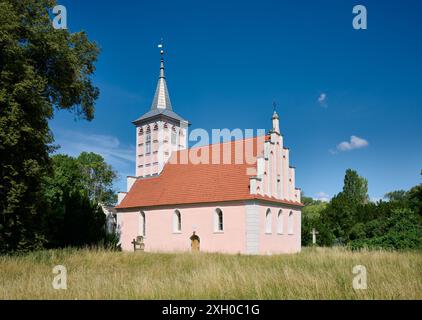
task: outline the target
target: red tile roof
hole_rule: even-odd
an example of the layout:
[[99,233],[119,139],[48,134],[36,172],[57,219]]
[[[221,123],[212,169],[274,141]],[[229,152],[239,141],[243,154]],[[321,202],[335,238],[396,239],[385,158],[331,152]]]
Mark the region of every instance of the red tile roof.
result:
[[[144,178],[138,178],[123,200],[116,208],[118,209],[140,207],[220,202],[225,201],[250,200],[256,199],[291,205],[301,206],[300,202],[276,199],[272,197],[250,194],[249,187],[249,176],[247,172],[247,168],[256,168],[256,156],[262,155],[264,136],[183,150],[175,152],[159,176]],[[192,157],[187,155],[201,155],[212,162],[213,154],[218,155],[230,147],[231,161],[223,165],[222,154],[220,164],[192,163]],[[245,151],[253,147],[253,161],[246,161],[245,156],[241,164],[235,164],[236,156],[245,155]],[[178,159],[188,159],[187,164],[174,162]]]

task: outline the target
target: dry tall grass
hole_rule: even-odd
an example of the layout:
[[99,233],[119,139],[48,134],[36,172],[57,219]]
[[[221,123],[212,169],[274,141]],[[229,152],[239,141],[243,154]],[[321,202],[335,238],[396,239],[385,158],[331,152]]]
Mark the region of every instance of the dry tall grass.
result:
[[[35,252],[24,256],[10,257],[0,257],[0,299],[422,299],[422,252],[385,252],[381,251],[353,252],[342,249],[314,248],[305,248],[301,254],[265,256],[244,256],[236,255],[179,253],[175,254],[110,252],[99,250],[56,250]],[[367,290],[353,290],[352,285],[353,274],[351,269],[356,265],[363,265],[367,268],[368,286]],[[56,265],[65,265],[68,273],[67,290],[55,290],[52,286],[53,275],[52,268]]]

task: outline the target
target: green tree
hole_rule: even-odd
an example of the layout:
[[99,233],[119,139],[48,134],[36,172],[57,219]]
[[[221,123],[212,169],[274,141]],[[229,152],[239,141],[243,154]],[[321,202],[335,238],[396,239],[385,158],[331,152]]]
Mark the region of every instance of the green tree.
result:
[[319,217],[324,210],[325,210],[328,205],[328,202],[324,202],[319,200],[313,200],[313,202],[308,203],[302,210],[302,214],[309,217],[314,218],[319,218]]
[[44,187],[45,195],[49,202],[56,201],[62,201],[68,194],[78,192],[81,194],[86,194],[84,188],[79,164],[76,159],[70,156],[61,154],[58,154],[51,157],[52,174],[44,177]]
[[117,177],[117,173],[113,170],[111,166],[105,162],[103,156],[90,152],[91,153],[82,152],[77,159],[78,162],[81,169],[82,177],[82,183],[88,192],[88,195],[91,200],[108,205],[113,205],[117,199],[115,191],[113,189],[113,183]]
[[305,205],[302,210],[302,246],[308,246],[312,245],[312,237],[311,232],[314,227],[318,232],[317,241],[317,245],[322,246],[327,246],[331,244],[333,240],[332,238],[332,234],[322,222],[320,218],[321,213],[325,210],[329,203],[318,200],[314,200],[312,197],[307,197],[302,193],[301,199],[303,204]]
[[[75,158],[65,155],[58,154],[52,157],[53,175],[45,177],[44,186],[45,196],[49,203],[48,220],[48,228],[47,247],[79,246],[97,244],[102,241],[106,241],[105,226],[105,216],[99,204],[99,199],[95,198],[90,188],[95,185],[98,190],[98,194],[103,195],[107,192],[110,192],[110,198],[114,195],[111,189],[106,188],[102,191],[105,177],[110,178],[110,184],[112,184],[115,177],[114,172],[110,166],[104,162],[102,157],[94,153],[82,153],[79,157]],[[93,173],[87,178],[87,168],[93,168],[98,171],[102,170],[101,174],[97,173]]]
[[[422,183],[410,189],[408,193],[408,199],[409,207],[421,217],[422,217]],[[422,169],[420,173],[422,177]]]
[[321,220],[319,216],[313,216],[304,215],[302,218],[302,238],[301,236],[302,242],[302,246],[309,246],[313,245],[312,242],[312,236],[311,232],[314,227],[318,233],[316,240],[316,244],[319,246],[331,246],[334,240],[334,237],[332,232],[326,224]]
[[357,172],[348,168],[345,173],[343,191],[332,198],[329,204],[321,214],[321,218],[323,222],[331,231],[336,244],[346,244],[348,241],[353,227],[358,221],[359,212],[358,208],[363,205],[368,203],[368,187],[367,180],[359,176]]
[[45,205],[41,183],[43,176],[50,174],[49,153],[52,149],[53,138],[48,126],[48,120],[53,117],[54,109],[67,109],[75,112],[78,117],[92,120],[94,113],[94,103],[99,93],[98,89],[92,84],[91,77],[95,69],[94,65],[99,51],[95,43],[90,42],[84,32],[71,33],[67,30],[55,30],[52,25],[49,13],[56,3],[52,0],[0,0],[0,253],[39,247],[44,243]]
[[315,200],[313,198],[309,197],[306,196],[302,190],[301,192],[301,202],[306,206],[310,204],[314,203]]
[[357,172],[351,169],[347,169],[344,180],[344,184],[342,193],[346,199],[352,203],[357,204],[355,205],[366,203],[369,201],[368,190],[368,183],[366,179],[360,176],[359,176]]
[[331,199],[330,203],[323,207],[309,197],[302,211],[302,245],[311,245],[311,228],[316,228],[318,232],[317,245],[329,245],[338,244],[347,245],[353,248],[361,248],[418,249],[422,249],[422,183],[406,191],[400,190],[387,193],[386,197],[389,201],[379,201],[375,203],[368,201],[367,188],[367,181],[352,170],[346,170],[343,190]]
[[381,248],[394,249],[422,249],[422,227],[421,218],[415,214],[412,210],[404,208],[399,209],[393,209],[387,218],[374,220],[366,224],[361,226],[361,230],[362,236],[350,242],[350,246],[353,248],[360,248],[365,247],[377,249]]
[[399,190],[395,191],[392,191],[385,194],[385,198],[386,198],[390,201],[407,201],[408,195],[408,193],[404,190]]

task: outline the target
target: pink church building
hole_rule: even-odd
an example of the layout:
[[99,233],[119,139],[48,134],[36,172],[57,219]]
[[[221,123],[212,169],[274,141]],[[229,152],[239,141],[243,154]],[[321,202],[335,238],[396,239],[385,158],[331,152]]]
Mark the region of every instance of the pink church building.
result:
[[188,122],[173,111],[164,73],[164,61],[161,57],[160,74],[153,102],[149,111],[133,122],[136,128],[136,176],[127,178],[127,191],[120,193],[116,208],[117,222],[122,249],[126,251],[134,250],[132,241],[139,236],[143,237],[146,252],[179,252],[195,250],[206,252],[257,254],[294,253],[301,251],[301,208],[300,189],[295,188],[295,168],[289,165],[289,149],[284,146],[284,139],[280,131],[278,114],[274,111],[272,118],[272,127],[266,135],[192,148],[188,148]]

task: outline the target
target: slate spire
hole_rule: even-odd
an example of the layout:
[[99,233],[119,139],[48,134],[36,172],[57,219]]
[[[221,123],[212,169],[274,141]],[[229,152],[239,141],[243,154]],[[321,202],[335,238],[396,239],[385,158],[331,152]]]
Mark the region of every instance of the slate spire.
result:
[[165,76],[164,60],[163,55],[164,57],[164,51],[162,47],[162,43],[158,46],[161,48],[160,55],[161,53],[160,70],[159,77],[154,97],[152,104],[150,109],[153,110],[157,110],[155,109],[162,110],[164,109],[172,111],[172,107],[167,86]]

